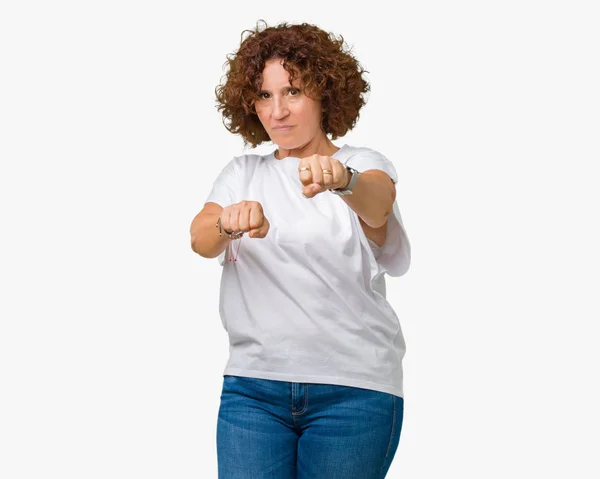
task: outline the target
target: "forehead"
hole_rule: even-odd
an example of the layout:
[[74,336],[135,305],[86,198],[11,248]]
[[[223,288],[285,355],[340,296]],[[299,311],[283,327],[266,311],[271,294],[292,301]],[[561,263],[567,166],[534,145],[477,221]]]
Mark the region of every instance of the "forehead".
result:
[[290,85],[289,79],[290,75],[284,68],[282,59],[270,59],[265,64],[262,74],[262,89],[272,89],[285,87]]

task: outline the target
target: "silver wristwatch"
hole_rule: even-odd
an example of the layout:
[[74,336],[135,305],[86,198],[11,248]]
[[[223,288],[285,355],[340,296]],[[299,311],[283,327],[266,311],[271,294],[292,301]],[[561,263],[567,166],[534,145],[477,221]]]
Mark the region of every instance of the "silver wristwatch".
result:
[[351,175],[351,179],[345,189],[330,189],[331,192],[339,196],[349,195],[353,194],[352,190],[358,179],[360,172],[351,167],[345,166]]

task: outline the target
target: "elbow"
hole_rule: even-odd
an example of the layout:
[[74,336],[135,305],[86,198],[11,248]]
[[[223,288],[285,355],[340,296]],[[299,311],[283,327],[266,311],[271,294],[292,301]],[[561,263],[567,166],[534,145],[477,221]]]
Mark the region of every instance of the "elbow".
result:
[[210,259],[215,258],[219,256],[220,252],[216,251],[207,251],[200,246],[197,240],[200,239],[196,236],[192,236],[190,245],[193,252],[204,258]]
[[196,236],[191,236],[190,246],[191,246],[192,251],[200,256],[205,257],[207,257],[198,247],[197,241],[198,237]]
[[191,236],[190,245],[193,252],[197,254],[201,254],[197,251],[195,241],[196,243],[196,236]]
[[388,202],[380,215],[371,219],[367,224],[373,228],[380,228],[384,226],[387,222],[390,215],[393,211],[393,207],[395,194],[391,196],[391,201]]
[[388,198],[383,211],[383,216],[379,222],[379,226],[374,227],[383,227],[387,222],[389,217],[393,212],[394,204],[396,197],[396,190],[394,185],[392,184]]
[[389,212],[385,212],[387,213],[384,213],[383,217],[374,218],[369,220],[364,222],[370,227],[374,229],[382,228],[382,227],[386,225],[389,216]]

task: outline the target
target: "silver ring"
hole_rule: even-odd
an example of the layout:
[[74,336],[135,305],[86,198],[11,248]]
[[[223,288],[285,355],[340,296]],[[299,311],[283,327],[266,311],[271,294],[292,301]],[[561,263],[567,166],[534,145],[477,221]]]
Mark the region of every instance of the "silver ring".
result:
[[304,168],[300,168],[299,171],[299,172],[306,171],[311,171],[309,167],[302,167]]

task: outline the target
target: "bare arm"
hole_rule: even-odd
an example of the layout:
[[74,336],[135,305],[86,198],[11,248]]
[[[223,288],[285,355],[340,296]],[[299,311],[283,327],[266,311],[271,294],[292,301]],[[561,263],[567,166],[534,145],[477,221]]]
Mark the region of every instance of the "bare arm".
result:
[[264,215],[262,205],[255,201],[242,201],[224,208],[213,202],[206,203],[204,208],[193,220],[190,228],[191,242],[192,249],[201,256],[208,258],[216,257],[225,250],[231,240],[227,234],[220,235],[220,230],[217,226],[217,222],[220,216],[223,230],[246,233],[251,238],[264,238],[269,231],[270,223]]
[[[342,196],[343,200],[361,219],[370,229],[379,229],[387,223],[388,216],[392,212],[396,194],[395,186],[390,176],[384,171],[377,169],[368,169],[360,174],[353,188],[352,195]],[[302,193],[308,199],[329,189],[346,189],[351,179],[351,175],[345,165],[338,160],[327,156],[316,154],[308,157],[301,159],[298,170],[300,180],[303,186]]]
[[367,238],[368,238],[377,244],[377,246],[382,247],[386,241],[387,235],[388,225],[387,220],[385,224],[378,228],[372,228],[369,226],[359,217],[359,221],[364,232]]
[[214,258],[224,251],[232,240],[226,235],[219,236],[219,230],[216,226],[219,217],[223,209],[221,206],[216,203],[208,202],[204,207],[196,216],[193,220],[190,227],[191,243],[192,250],[201,256],[208,258]]
[[[385,230],[380,229],[386,225],[388,216],[392,212],[396,194],[395,186],[388,174],[380,170],[367,170],[360,175],[353,189],[353,194],[342,197],[351,209],[355,211],[360,218],[362,223],[366,224],[371,231],[376,230],[380,230],[380,234],[385,235]],[[365,232],[370,237],[366,229]],[[376,239],[373,240],[378,243]]]

